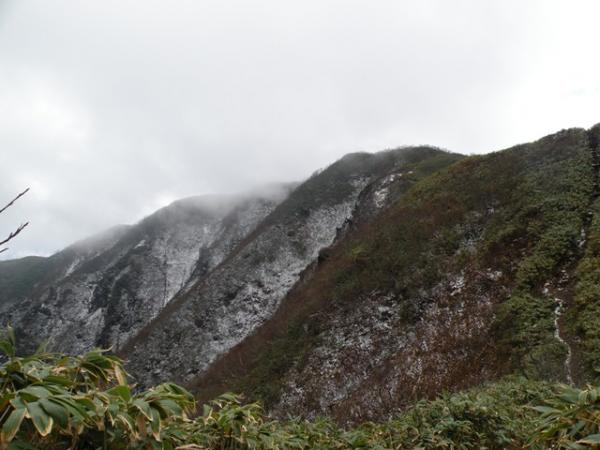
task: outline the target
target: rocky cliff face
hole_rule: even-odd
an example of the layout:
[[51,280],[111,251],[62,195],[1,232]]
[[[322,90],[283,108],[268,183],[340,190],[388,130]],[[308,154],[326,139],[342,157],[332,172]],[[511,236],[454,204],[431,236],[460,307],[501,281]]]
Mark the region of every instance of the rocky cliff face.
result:
[[[303,271],[317,259],[321,250],[331,245],[339,235],[354,219],[359,200],[367,187],[392,174],[401,173],[404,167],[412,162],[430,158],[444,153],[432,148],[410,148],[375,155],[365,154],[349,155],[311,178],[294,190],[226,260],[203,280],[183,293],[134,339],[124,349],[130,371],[135,374],[140,383],[149,384],[170,378],[185,383],[200,374],[219,356],[241,341],[272,316],[282,299],[298,281]],[[386,189],[389,181],[383,180],[376,208],[385,206],[387,195]]]
[[279,186],[260,193],[237,197],[199,197],[182,200],[160,210],[133,227],[120,227],[76,244],[41,262],[45,266],[29,290],[21,292],[22,298],[4,302],[2,318],[14,326],[29,350],[43,339],[48,341],[50,349],[68,352],[81,352],[97,346],[119,348],[162,310],[187,284],[199,279],[219,264],[239,242],[253,230],[262,219],[268,215],[287,194],[289,187]]

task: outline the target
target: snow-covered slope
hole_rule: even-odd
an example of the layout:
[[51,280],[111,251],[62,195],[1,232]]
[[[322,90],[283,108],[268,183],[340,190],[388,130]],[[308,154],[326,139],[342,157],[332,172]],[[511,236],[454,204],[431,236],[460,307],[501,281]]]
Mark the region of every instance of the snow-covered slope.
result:
[[1,319],[14,325],[21,336],[20,342],[30,348],[46,338],[51,349],[72,352],[80,352],[96,346],[118,348],[159,313],[190,280],[198,280],[219,264],[240,241],[251,232],[264,217],[268,215],[287,194],[291,186],[270,186],[269,188],[242,196],[220,196],[194,197],[178,201],[158,211],[133,227],[122,227],[76,244],[48,259],[48,268],[32,290],[17,301],[5,302]]
[[[320,251],[332,244],[340,232],[351,222],[361,194],[375,181],[392,173],[400,172],[403,165],[409,160],[422,159],[441,152],[431,148],[410,148],[375,154],[355,154],[349,155],[311,178],[297,188],[227,259],[206,278],[182,294],[130,343],[125,348],[129,369],[142,384],[149,384],[169,379],[181,382],[189,381],[207,368],[215,359],[245,338],[274,313],[282,299],[298,281],[303,271],[318,258]],[[381,194],[378,201],[383,205],[385,196]]]

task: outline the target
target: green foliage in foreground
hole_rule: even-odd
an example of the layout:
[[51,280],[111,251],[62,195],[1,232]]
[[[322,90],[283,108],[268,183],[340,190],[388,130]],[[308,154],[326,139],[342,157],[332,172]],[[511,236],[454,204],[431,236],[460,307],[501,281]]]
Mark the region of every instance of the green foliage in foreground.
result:
[[419,402],[397,418],[381,424],[367,423],[349,430],[344,430],[327,420],[308,421],[292,420],[279,422],[266,420],[258,404],[242,405],[237,397],[226,395],[206,406],[202,416],[183,425],[182,430],[190,444],[180,448],[219,449],[473,449],[584,449],[600,447],[600,388],[577,389],[562,385],[553,385],[516,378],[506,380],[462,393],[445,395],[435,400]]
[[181,387],[167,383],[141,393],[134,394],[119,359],[99,351],[92,351],[81,357],[73,357],[44,353],[28,357],[16,357],[14,333],[9,329],[6,340],[0,341],[0,347],[7,359],[0,369],[0,421],[0,448],[19,449],[171,449],[178,440],[178,430],[171,425],[185,420],[194,407],[193,397]]
[[239,397],[228,393],[209,403],[195,419],[189,418],[195,410],[195,403],[189,392],[169,382],[143,392],[134,392],[128,382],[120,360],[100,351],[93,351],[81,357],[72,357],[43,353],[28,357],[15,356],[14,336],[10,329],[5,340],[0,341],[0,349],[7,355],[0,369],[0,449],[81,449],[182,449],[506,449],[529,448],[583,449],[600,446],[600,388],[583,390],[514,378],[461,393],[444,395],[435,400],[419,402],[395,419],[380,424],[366,423],[352,429],[344,429],[327,420],[306,421],[298,420],[275,421],[267,418],[258,403],[242,404]]

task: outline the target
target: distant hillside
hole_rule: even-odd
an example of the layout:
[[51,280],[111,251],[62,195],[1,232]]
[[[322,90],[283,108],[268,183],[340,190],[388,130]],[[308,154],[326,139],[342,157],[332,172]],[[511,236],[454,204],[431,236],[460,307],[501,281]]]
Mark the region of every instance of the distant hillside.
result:
[[579,382],[593,379],[599,359],[597,333],[599,300],[596,256],[600,239],[596,224],[598,187],[597,140],[599,126],[589,131],[578,129],[566,130],[533,143],[482,156],[469,157],[409,185],[408,191],[371,222],[359,225],[324,253],[319,262],[286,297],[277,312],[256,332],[221,358],[191,385],[203,399],[226,390],[245,392],[249,397],[266,401],[272,413],[283,417],[292,412],[310,418],[325,414],[343,422],[385,418],[419,398],[433,396],[446,389],[462,389],[514,371],[535,378]]
[[0,263],[0,269],[9,268],[0,275],[0,281],[4,287],[0,312],[3,323],[12,323],[25,346],[22,351],[31,350],[43,340],[48,340],[51,349],[69,352],[80,352],[97,346],[118,348],[160,312],[176,294],[217,266],[229,253],[287,194],[294,185],[281,185],[240,196],[218,196],[196,197],[180,200],[160,210],[133,226],[118,227],[77,243],[48,258],[28,258]]

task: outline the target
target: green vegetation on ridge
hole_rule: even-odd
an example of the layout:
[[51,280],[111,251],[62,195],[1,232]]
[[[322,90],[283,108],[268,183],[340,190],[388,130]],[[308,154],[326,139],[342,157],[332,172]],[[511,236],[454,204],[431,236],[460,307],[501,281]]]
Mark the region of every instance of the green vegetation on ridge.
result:
[[576,274],[577,283],[575,287],[575,301],[573,307],[567,315],[568,324],[573,334],[579,337],[583,362],[586,378],[598,382],[600,378],[596,369],[600,368],[600,203],[598,199],[594,204],[592,211],[594,214],[592,223],[588,231],[586,250],[577,267]]
[[[487,155],[470,157],[423,172],[408,185],[403,196],[372,223],[359,229],[326,253],[327,257],[308,282],[300,285],[284,301],[281,314],[276,316],[256,336],[224,358],[198,384],[198,389],[209,388],[211,393],[233,389],[270,404],[277,402],[286,376],[291,367],[301,370],[311,350],[319,346],[323,335],[330,327],[328,318],[351,310],[373,292],[392,293],[403,318],[402,327],[419,321],[430,292],[459,270],[465,273],[499,273],[496,281],[479,277],[477,289],[492,298],[497,313],[489,328],[487,362],[492,378],[515,372],[534,378],[565,380],[564,363],[567,350],[554,336],[554,299],[543,291],[546,282],[560,278],[561,270],[570,269],[581,255],[581,235],[592,199],[594,179],[588,133],[581,129],[566,130],[538,141]],[[587,331],[591,348],[596,344],[592,328]],[[465,367],[465,373],[458,375],[457,384],[472,367]],[[243,364],[236,368],[236,359],[243,360]]]

